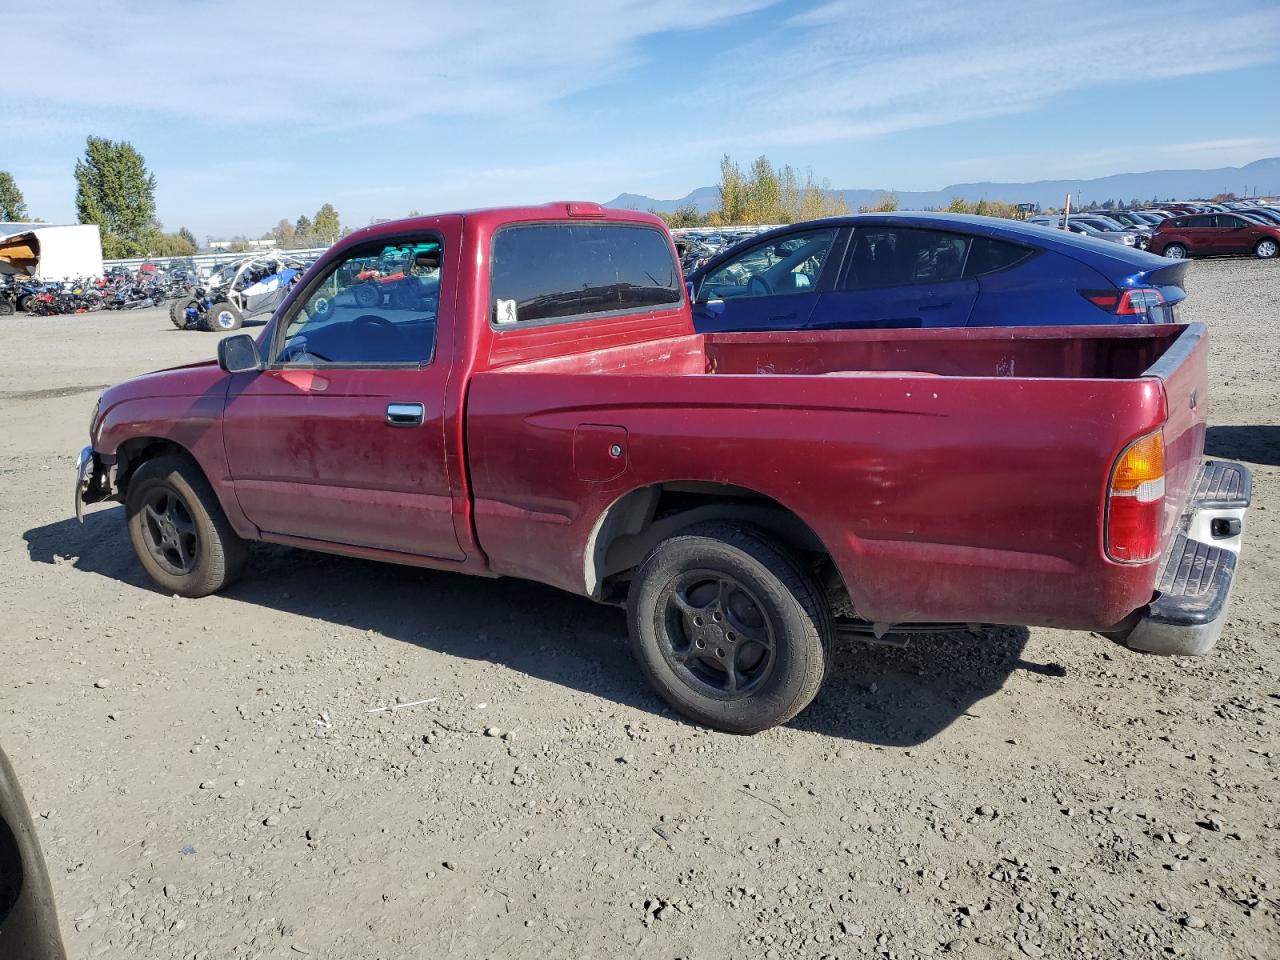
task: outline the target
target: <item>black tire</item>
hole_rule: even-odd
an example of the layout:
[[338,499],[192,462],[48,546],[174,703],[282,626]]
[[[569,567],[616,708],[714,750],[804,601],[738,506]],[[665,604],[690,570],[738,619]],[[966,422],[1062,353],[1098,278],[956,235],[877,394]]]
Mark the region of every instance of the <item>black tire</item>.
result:
[[193,461],[186,455],[166,455],[144,462],[130,477],[125,498],[126,518],[130,539],[141,564],[153,581],[165,592],[191,598],[202,597],[223,589],[240,575],[247,559],[247,543],[233,531],[208,481]]
[[380,305],[382,300],[382,290],[376,281],[366,281],[352,288],[352,296],[357,306],[366,309]]
[[242,316],[240,310],[231,303],[226,301],[216,303],[208,309],[202,320],[203,329],[210,332],[226,332],[238,329],[242,326]]
[[177,329],[182,330],[187,329],[188,321],[185,312],[188,307],[194,305],[196,301],[190,298],[179,298],[171,303],[169,309],[169,316],[172,323]]
[[798,559],[757,528],[725,522],[698,524],[658,544],[641,566],[629,590],[628,615],[632,651],[644,675],[672,707],[695,722],[731,733],[750,734],[787,722],[811,703],[821,686],[834,625],[826,595]]
[[31,301],[31,294],[21,294],[16,301],[16,307],[19,312],[27,312],[28,303]]
[[1263,238],[1258,241],[1254,248],[1254,253],[1257,258],[1262,259],[1274,259],[1280,251],[1280,244],[1275,239],[1269,238]]
[[1162,249],[1162,256],[1173,259],[1186,259],[1188,256],[1188,250],[1186,246],[1180,243],[1169,243]]

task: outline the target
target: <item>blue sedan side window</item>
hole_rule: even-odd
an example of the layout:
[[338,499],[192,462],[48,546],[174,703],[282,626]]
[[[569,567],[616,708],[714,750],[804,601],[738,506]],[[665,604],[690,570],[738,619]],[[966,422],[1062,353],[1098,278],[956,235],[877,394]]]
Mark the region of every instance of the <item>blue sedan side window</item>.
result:
[[820,273],[832,246],[836,233],[835,229],[821,229],[791,235],[753,246],[708,274],[702,283],[699,292],[699,300],[770,296],[810,292],[816,288]]

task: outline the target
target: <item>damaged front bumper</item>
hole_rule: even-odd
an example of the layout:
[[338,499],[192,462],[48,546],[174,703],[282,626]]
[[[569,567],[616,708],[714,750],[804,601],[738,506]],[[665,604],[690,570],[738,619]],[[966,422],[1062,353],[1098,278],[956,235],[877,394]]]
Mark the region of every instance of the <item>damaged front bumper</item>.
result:
[[74,511],[78,521],[83,522],[85,505],[100,502],[111,498],[111,471],[114,465],[114,458],[108,458],[95,452],[91,446],[86,446],[81,451],[77,459],[77,470],[74,494]]

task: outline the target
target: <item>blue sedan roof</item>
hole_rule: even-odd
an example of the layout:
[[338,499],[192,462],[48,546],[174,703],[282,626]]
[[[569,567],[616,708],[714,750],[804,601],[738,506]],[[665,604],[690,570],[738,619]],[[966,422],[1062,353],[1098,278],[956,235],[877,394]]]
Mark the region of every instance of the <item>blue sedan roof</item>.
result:
[[827,218],[789,225],[759,234],[740,244],[721,252],[690,274],[689,279],[694,280],[723,262],[738,247],[792,232],[797,228],[895,226],[947,230],[991,237],[1058,252],[1088,265],[1120,285],[1137,273],[1146,274],[1172,266],[1169,260],[1143,251],[1053,228],[1002,218],[977,215],[927,211],[896,211],[885,213],[866,213]]

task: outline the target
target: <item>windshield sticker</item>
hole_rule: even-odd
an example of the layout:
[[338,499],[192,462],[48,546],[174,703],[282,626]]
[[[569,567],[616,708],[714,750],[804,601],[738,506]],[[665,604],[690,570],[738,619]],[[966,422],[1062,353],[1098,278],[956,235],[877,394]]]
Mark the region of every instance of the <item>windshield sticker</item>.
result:
[[517,301],[514,299],[496,299],[496,317],[495,322],[498,324],[512,324],[517,322]]

